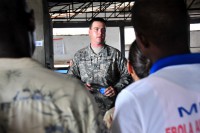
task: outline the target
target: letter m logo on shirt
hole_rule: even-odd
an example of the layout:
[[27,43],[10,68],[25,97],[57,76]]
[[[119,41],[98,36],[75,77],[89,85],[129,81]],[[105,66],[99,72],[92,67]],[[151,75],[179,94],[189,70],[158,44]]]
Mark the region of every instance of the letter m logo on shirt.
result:
[[192,113],[198,113],[197,105],[194,103],[191,105],[191,108],[189,110],[184,108],[185,107],[179,107],[178,110],[180,117],[183,117],[185,115],[183,114],[188,115],[192,115]]

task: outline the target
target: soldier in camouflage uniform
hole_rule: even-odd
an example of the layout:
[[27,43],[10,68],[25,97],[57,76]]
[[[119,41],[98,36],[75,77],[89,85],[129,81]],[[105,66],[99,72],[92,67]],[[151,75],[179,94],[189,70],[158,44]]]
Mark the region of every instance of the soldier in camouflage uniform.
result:
[[[101,112],[103,116],[104,115],[106,111],[113,107],[117,94],[124,88],[132,82],[132,80],[129,74],[128,73],[126,63],[127,63],[126,59],[122,55],[119,50],[107,45],[104,43],[105,39],[105,34],[106,30],[105,27],[105,21],[101,18],[93,18],[90,22],[89,34],[91,43],[90,45],[78,51],[75,55],[73,61],[73,65],[70,67],[69,74],[73,74],[74,76],[78,78],[85,83],[88,88],[95,98],[96,102],[97,102]],[[99,91],[101,87],[106,88],[105,93],[100,93]]]

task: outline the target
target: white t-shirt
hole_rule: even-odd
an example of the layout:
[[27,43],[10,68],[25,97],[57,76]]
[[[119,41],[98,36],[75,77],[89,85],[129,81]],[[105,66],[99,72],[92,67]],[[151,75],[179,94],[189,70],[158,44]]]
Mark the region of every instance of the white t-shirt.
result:
[[188,64],[184,65],[174,65],[165,67],[152,74],[148,77],[138,81],[130,85],[119,94],[116,101],[112,131],[114,133],[196,133],[200,132],[200,64]]
[[99,133],[103,132],[104,128],[102,124],[102,119],[98,112],[97,106],[94,105],[94,100],[91,96],[85,89],[83,85],[77,80],[54,72],[44,68],[39,64],[31,59],[27,58],[22,58],[20,59],[0,59],[0,132],[19,133],[62,133],[66,132],[75,133]]

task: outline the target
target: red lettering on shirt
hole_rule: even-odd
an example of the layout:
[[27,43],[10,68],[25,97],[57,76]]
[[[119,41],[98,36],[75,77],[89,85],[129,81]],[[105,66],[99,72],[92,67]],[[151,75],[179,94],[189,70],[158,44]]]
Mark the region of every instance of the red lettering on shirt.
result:
[[182,124],[180,124],[178,125],[165,128],[165,133],[200,133],[200,118],[199,120],[195,120],[195,121]]
[[172,129],[172,133],[178,133],[176,131],[176,127],[172,127],[171,131]]
[[200,120],[196,120],[195,122],[196,132],[200,132]]
[[186,128],[184,123],[183,125],[179,125],[178,128],[178,133],[186,133]]
[[189,133],[194,133],[193,130],[193,128],[191,122],[189,124],[189,130],[190,128]]

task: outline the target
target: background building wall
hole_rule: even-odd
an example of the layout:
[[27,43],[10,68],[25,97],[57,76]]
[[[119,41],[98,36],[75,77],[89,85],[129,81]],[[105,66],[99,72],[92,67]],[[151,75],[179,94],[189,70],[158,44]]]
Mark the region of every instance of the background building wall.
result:
[[[54,36],[54,62],[57,63],[68,63],[66,62],[73,58],[74,54],[80,49],[89,45],[90,42],[89,37],[86,33],[85,35],[72,35]],[[106,43],[120,50],[120,46],[119,29],[118,27],[107,27],[106,36]],[[194,52],[200,52],[200,30],[194,30],[190,32],[190,43],[191,51]],[[126,58],[128,57],[129,49],[131,44],[135,39],[134,32],[131,32],[135,30],[134,29],[129,27],[130,28],[125,31],[125,54]],[[63,44],[63,51],[59,51],[56,47],[60,45]]]
[[[69,36],[54,36],[54,40],[52,45],[50,42],[45,42],[45,38],[47,38],[48,36],[49,40],[51,40],[51,36],[46,35],[45,29],[44,18],[45,14],[44,9],[44,5],[43,5],[45,0],[27,0],[28,4],[34,11],[35,21],[36,25],[35,34],[36,48],[33,57],[35,59],[45,66],[45,62],[46,63],[48,58],[51,60],[47,63],[54,62],[66,62],[73,58],[74,55],[77,50],[89,45],[90,41],[88,36],[87,34],[83,35]],[[121,50],[120,44],[120,40],[119,27],[107,27],[106,36],[106,43],[109,45]],[[191,51],[194,52],[200,52],[200,30],[192,30],[190,33],[190,43]],[[135,37],[131,31],[125,31],[125,54],[126,58],[128,55],[128,51],[131,43],[134,39]],[[49,47],[53,47],[51,52],[44,49]],[[133,39],[130,41],[126,41],[130,39]],[[46,56],[51,56],[53,57],[44,57]],[[39,43],[41,45],[38,45],[38,41]],[[49,28],[51,28],[50,25]],[[54,53],[53,51],[54,48]],[[49,53],[48,55],[46,54]]]
[[191,31],[190,34],[190,42],[191,52],[200,52],[200,30],[196,31]]
[[43,28],[44,24],[43,19],[43,4],[42,0],[27,0],[28,6],[32,9],[34,10],[34,14],[36,27],[35,32],[35,41],[40,41],[43,43],[39,46],[36,45],[35,51],[33,57],[35,59],[41,63],[41,64],[45,65],[45,58],[44,41],[44,32]]
[[[84,34],[86,35],[65,35],[59,36],[57,35],[53,37],[54,47],[54,63],[59,64],[65,63],[71,59],[72,59],[74,55],[78,50],[83,48],[89,45],[90,44],[90,40],[88,34]],[[113,27],[108,27],[106,30],[106,40],[105,38],[106,44],[107,44],[120,50],[119,30],[119,28]]]

